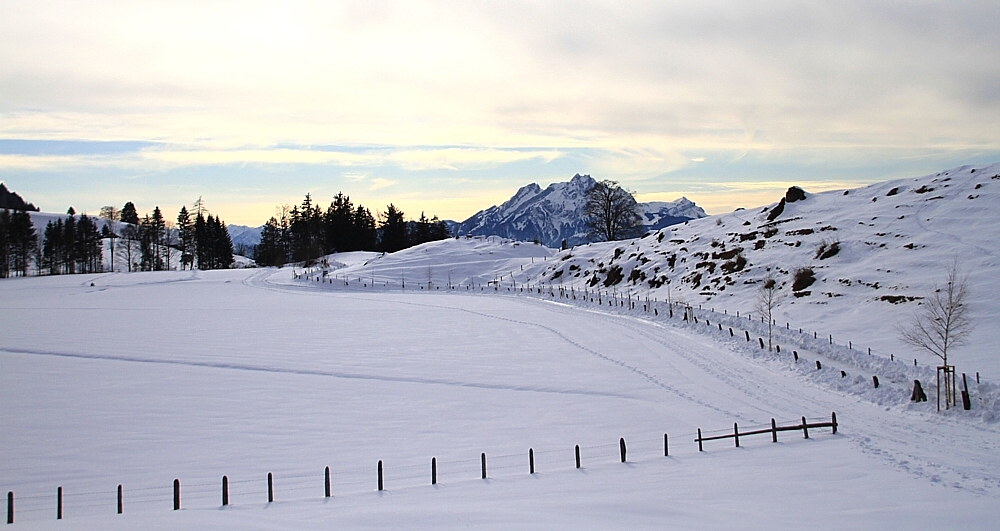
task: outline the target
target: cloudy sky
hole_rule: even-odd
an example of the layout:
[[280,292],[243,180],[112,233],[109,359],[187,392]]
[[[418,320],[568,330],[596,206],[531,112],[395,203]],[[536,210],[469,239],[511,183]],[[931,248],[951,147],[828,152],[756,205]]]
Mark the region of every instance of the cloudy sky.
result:
[[1000,12],[997,2],[503,2],[109,2],[4,1],[0,3],[0,181],[47,211],[87,210],[134,201],[141,212],[158,205],[172,212],[200,197],[229,223],[261,225],[280,203],[298,203],[308,191],[323,205],[339,190],[375,211],[392,202],[414,217],[421,211],[459,220],[509,197],[524,183],[566,181],[577,172],[619,181],[643,200],[672,200],[684,194],[713,213],[773,202],[790,183],[817,191],[933,172],[958,165],[1000,161]]

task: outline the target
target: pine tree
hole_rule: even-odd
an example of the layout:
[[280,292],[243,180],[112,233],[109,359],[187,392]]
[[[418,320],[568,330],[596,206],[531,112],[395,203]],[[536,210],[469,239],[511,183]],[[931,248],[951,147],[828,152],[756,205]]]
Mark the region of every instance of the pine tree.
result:
[[376,219],[368,209],[359,205],[355,211],[353,220],[352,243],[351,250],[367,250],[371,251],[377,249],[377,230]]
[[341,252],[356,250],[354,218],[354,208],[350,198],[339,191],[331,203],[324,216],[325,249],[325,253]]
[[404,213],[392,204],[389,204],[383,218],[379,228],[381,234],[380,245],[383,251],[390,252],[394,252],[403,249],[407,247],[407,228],[404,219]]
[[124,223],[128,223],[135,226],[139,226],[139,219],[137,211],[134,204],[130,201],[123,206],[120,212],[120,220]]
[[181,269],[187,268],[191,269],[193,264],[194,257],[193,253],[194,243],[194,229],[189,212],[187,211],[186,206],[182,206],[177,218],[178,245],[181,256]]
[[9,210],[3,208],[0,212],[0,278],[7,278],[10,274],[10,243],[9,232],[11,224],[11,218]]
[[38,245],[37,235],[27,211],[15,211],[11,216],[8,232],[8,244],[11,249],[10,253],[12,260],[10,268],[11,272],[19,272],[21,276],[27,276],[29,267]]

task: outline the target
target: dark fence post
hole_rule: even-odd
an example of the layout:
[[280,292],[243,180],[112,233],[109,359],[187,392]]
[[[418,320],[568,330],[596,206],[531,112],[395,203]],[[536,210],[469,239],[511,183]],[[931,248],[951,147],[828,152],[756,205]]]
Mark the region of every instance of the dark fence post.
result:
[[63,489],[60,485],[57,489],[57,520],[61,520],[63,513]]
[[431,483],[432,485],[436,485],[437,481],[436,458],[432,457],[431,468]]
[[876,389],[879,387],[879,381],[877,377],[873,375],[872,380],[873,378],[873,384]]
[[331,497],[330,469],[327,465],[325,468],[325,497]]
[[530,475],[535,473],[534,466],[534,462],[533,449],[529,448],[529,471]]
[[273,503],[273,476],[270,471],[267,476],[268,490],[268,503]]
[[383,465],[382,460],[379,460],[377,469],[378,473],[378,491],[383,491]]
[[816,360],[816,366],[817,370],[821,370],[822,368],[822,366],[819,360]]
[[222,478],[222,506],[229,506],[229,491],[228,476],[224,475]]
[[802,420],[802,428],[805,440],[809,438],[808,431],[808,427],[806,419],[803,415]]
[[734,337],[734,332],[732,328],[730,327],[729,329],[731,337]]
[[963,406],[963,410],[971,410],[971,401],[969,393],[967,384],[966,373],[963,373],[963,384],[964,390],[961,391]]
[[581,468],[580,449],[579,445],[576,445],[575,448],[576,468]]
[[764,348],[764,344],[763,339],[759,337],[759,342],[761,350],[762,349]]
[[701,432],[700,428],[698,428],[697,433],[697,443],[698,441],[699,452],[703,451],[702,435]]
[[180,482],[179,479],[175,479],[173,485],[174,510],[180,510],[181,504]]
[[7,524],[14,524],[14,495],[13,491],[9,491],[8,494],[7,522]]
[[482,479],[486,479],[487,477],[487,463],[486,454],[482,452],[481,457]]
[[734,423],[734,432],[735,446],[739,448],[739,436],[738,427],[737,423]]
[[832,431],[833,435],[837,433],[838,425],[835,412],[832,412],[831,417]]
[[746,340],[748,343],[750,340],[749,332],[745,330]]
[[624,438],[620,438],[620,446],[621,462],[624,463],[626,462],[626,444]]
[[117,514],[123,514],[123,489],[122,484],[119,484],[117,491],[118,495]]
[[774,418],[771,419],[772,443],[773,442],[774,443],[778,442],[777,435],[776,423]]
[[664,433],[664,456],[669,456],[668,445],[668,434]]
[[793,357],[795,362],[799,361],[798,360],[798,355],[797,351],[793,351]]

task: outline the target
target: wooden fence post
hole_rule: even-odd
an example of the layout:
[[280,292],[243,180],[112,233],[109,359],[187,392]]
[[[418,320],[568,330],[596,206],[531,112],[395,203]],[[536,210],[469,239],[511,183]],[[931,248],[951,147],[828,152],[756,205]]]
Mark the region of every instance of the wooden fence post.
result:
[[482,473],[482,479],[486,479],[487,477],[487,463],[486,454],[482,453],[481,457]]
[[819,360],[816,360],[816,366],[817,370],[821,370],[822,368],[822,366]]
[[271,472],[267,473],[268,493],[268,503],[273,503],[273,476]]
[[793,357],[795,362],[799,361],[798,360],[798,352],[793,350]]
[[327,465],[325,468],[325,497],[331,497],[331,490],[330,473],[330,469]]
[[529,447],[529,471],[530,475],[535,473],[534,468],[534,462],[533,449]]
[[117,489],[118,495],[117,514],[123,514],[123,488],[122,484],[119,484]]
[[759,337],[759,342],[761,350],[762,349],[764,348],[764,344],[763,339]]
[[228,475],[224,475],[222,478],[222,506],[229,506],[229,488]]
[[580,449],[579,445],[576,445],[575,448],[576,468],[581,468]]
[[698,428],[697,433],[697,439],[699,450],[699,452],[703,451],[703,447],[701,430],[702,429]]
[[436,458],[432,456],[431,469],[431,483],[432,485],[436,485],[437,481]]
[[378,491],[383,491],[383,465],[382,460],[379,460],[377,469],[378,475]]
[[664,433],[664,456],[669,456],[668,445],[668,434]]
[[14,524],[14,492],[9,490],[8,495],[7,520],[7,524]]
[[774,443],[778,442],[777,438],[777,434],[776,423],[774,418],[771,419],[772,443],[773,442]]
[[808,427],[806,419],[803,415],[802,420],[802,428],[805,440],[809,438],[808,431]]
[[739,448],[739,434],[738,427],[737,423],[734,423],[734,431],[735,447]]
[[179,479],[175,479],[173,485],[173,492],[174,510],[180,510],[181,506],[181,500],[180,483]]
[[877,377],[873,375],[872,380],[873,378],[873,384],[876,389],[879,387],[879,381]]
[[621,462],[624,463],[626,462],[626,444],[624,438],[620,438],[620,448]]
[[63,513],[63,489],[60,485],[57,489],[57,520],[61,520]]
[[831,417],[832,431],[833,435],[837,433],[838,425],[837,421],[836,414],[835,412],[832,412]]
[[749,332],[745,330],[746,340],[748,343],[750,340]]

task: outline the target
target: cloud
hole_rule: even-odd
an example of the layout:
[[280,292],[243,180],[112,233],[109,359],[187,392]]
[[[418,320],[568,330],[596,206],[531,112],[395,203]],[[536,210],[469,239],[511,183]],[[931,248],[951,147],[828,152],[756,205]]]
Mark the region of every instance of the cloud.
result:
[[367,188],[373,191],[388,187],[396,184],[396,181],[388,179],[380,178],[374,178],[370,180],[371,185]]

